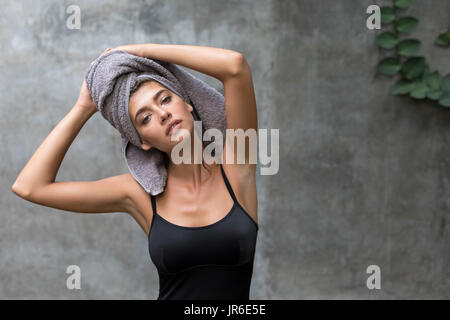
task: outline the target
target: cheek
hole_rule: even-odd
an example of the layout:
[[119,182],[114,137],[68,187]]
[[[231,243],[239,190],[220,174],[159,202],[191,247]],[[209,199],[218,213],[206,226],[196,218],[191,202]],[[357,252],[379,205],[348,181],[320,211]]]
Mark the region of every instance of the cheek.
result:
[[174,109],[178,112],[180,112],[184,114],[189,112],[187,104],[182,100],[180,99],[175,102],[175,107]]
[[150,142],[155,141],[156,138],[157,140],[158,134],[157,130],[150,125],[148,125],[143,127],[142,126],[141,134],[145,139],[145,140]]
[[163,141],[165,137],[164,128],[162,128],[158,125],[146,124],[147,125],[141,127],[140,134],[143,139],[153,145],[158,145],[158,141]]

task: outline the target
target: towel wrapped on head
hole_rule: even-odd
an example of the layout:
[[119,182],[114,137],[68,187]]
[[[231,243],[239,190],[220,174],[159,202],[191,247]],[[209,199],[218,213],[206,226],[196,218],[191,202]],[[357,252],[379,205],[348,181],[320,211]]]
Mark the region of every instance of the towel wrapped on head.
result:
[[[213,128],[220,130],[225,141],[226,124],[225,103],[223,95],[214,88],[196,77],[180,68],[175,64],[160,60],[137,56],[121,50],[113,50],[99,57],[91,64],[85,75],[86,83],[96,107],[105,119],[116,129],[120,132],[122,139],[122,152],[130,172],[136,180],[148,194],[155,195],[163,192],[167,181],[167,170],[165,166],[163,152],[153,147],[147,151],[141,148],[141,140],[129,116],[128,108],[130,93],[141,83],[148,80],[154,80],[182,98],[185,102],[192,105],[197,116],[202,122],[202,127],[206,130]],[[204,141],[203,146],[207,145],[214,141]]]

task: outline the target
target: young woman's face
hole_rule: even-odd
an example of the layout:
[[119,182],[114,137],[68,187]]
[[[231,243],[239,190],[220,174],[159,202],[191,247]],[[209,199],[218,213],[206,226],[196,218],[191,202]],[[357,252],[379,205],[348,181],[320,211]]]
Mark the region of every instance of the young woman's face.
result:
[[[194,128],[194,120],[192,115],[193,107],[167,88],[155,81],[149,81],[142,84],[137,91],[133,93],[129,101],[129,107],[128,109],[130,118],[141,138],[143,150],[149,150],[152,146],[170,155],[171,150],[187,133],[183,130],[176,133],[177,141],[171,141],[171,135],[167,134],[170,123],[174,120],[181,120],[178,129],[184,129],[192,135]],[[172,130],[173,135],[176,130]]]

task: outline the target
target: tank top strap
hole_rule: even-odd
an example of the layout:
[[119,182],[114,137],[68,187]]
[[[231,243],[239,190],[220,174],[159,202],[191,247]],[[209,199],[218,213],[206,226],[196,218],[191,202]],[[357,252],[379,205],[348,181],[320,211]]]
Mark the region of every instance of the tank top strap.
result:
[[153,213],[156,213],[156,201],[154,196],[150,194],[151,201]]
[[233,191],[231,186],[229,182],[223,169],[223,168],[222,164],[220,164],[222,175],[224,179],[226,186],[234,202],[236,203],[238,202]]

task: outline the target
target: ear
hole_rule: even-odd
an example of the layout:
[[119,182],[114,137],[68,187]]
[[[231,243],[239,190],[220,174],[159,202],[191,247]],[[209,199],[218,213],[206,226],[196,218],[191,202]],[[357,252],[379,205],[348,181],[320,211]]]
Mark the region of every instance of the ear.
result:
[[188,103],[187,102],[188,110],[189,112],[193,112],[193,107]]

